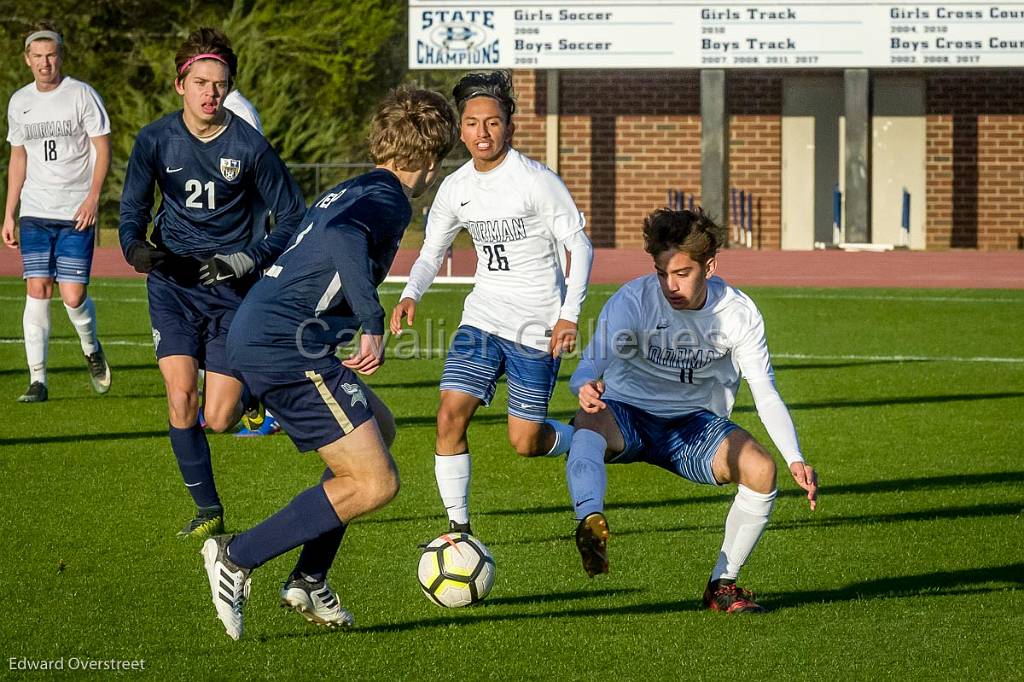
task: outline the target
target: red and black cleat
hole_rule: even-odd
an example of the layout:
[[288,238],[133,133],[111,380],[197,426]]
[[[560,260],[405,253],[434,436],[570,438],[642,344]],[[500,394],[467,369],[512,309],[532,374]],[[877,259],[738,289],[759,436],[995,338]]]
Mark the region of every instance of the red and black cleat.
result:
[[765,609],[755,601],[754,593],[733,583],[725,583],[715,580],[708,583],[703,596],[703,604],[708,609],[725,613],[764,613]]

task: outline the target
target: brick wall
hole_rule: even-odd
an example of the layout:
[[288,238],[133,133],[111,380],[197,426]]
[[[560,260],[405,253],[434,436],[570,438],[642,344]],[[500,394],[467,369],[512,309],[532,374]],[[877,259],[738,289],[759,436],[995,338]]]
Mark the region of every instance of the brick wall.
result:
[[[642,219],[649,211],[666,203],[667,189],[682,189],[700,203],[700,155],[699,74],[695,71],[657,70],[569,70],[560,72],[560,116],[559,171],[588,221],[588,229],[596,246],[639,247]],[[928,249],[958,247],[1000,250],[1024,248],[1024,70],[944,73],[929,76],[926,89],[927,243]],[[731,71],[727,77],[729,127],[729,185],[752,193],[755,248],[779,248],[781,228],[781,133],[782,81],[779,73]],[[515,144],[522,152],[545,161],[546,76],[543,72],[519,71],[514,74],[519,104]]]
[[[727,111],[730,117],[729,144],[729,186],[752,193],[752,216],[753,244],[755,248],[779,248],[781,243],[781,127],[782,89],[780,76],[766,73],[730,72],[727,76]],[[738,216],[730,216],[732,225],[738,223]]]
[[1021,248],[1024,237],[1024,72],[1014,70],[963,72],[928,77],[926,90],[927,124],[927,248],[961,247],[1000,250]]
[[[652,210],[666,204],[668,188],[685,190],[688,195],[700,193],[700,149],[699,80],[696,72],[652,70],[630,71],[579,70],[560,72],[560,121],[559,172],[588,220],[588,230],[596,246],[638,247],[642,244],[641,227],[644,216]],[[519,72],[515,82],[521,108],[517,122],[516,145],[520,150],[544,160],[545,111],[534,105],[546,95],[545,75]]]

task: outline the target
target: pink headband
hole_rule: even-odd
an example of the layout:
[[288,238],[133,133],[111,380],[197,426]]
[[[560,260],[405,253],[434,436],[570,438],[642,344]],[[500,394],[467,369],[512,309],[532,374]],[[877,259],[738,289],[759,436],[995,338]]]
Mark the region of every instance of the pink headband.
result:
[[202,53],[189,58],[182,66],[179,70],[179,77],[181,77],[190,66],[195,62],[202,59],[214,59],[226,65],[228,65],[227,61],[220,55],[212,53]]

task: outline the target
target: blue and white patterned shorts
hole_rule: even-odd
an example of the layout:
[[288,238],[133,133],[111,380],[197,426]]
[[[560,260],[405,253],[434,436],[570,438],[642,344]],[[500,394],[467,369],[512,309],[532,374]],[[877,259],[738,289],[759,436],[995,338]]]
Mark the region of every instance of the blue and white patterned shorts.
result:
[[693,482],[719,486],[712,472],[712,461],[719,446],[728,434],[739,427],[728,419],[705,410],[669,419],[655,416],[625,403],[612,400],[604,400],[617,421],[625,443],[625,449],[608,463],[628,463],[641,461],[656,465]]
[[23,217],[19,219],[20,247],[23,265],[23,278],[48,278],[63,282],[89,284],[94,249],[95,231],[93,227],[77,232],[73,221]]
[[556,382],[560,361],[544,351],[523,346],[471,326],[463,325],[457,329],[447,356],[440,384],[440,390],[454,390],[474,396],[489,405],[493,398],[498,380],[503,374],[507,374],[508,396],[508,414],[528,421],[543,422],[547,415],[548,404]]

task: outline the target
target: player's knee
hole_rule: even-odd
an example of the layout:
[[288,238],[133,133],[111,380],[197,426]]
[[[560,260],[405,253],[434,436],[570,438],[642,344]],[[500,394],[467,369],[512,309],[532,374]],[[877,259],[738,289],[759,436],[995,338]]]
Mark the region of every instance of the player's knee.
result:
[[207,427],[217,433],[223,433],[233,428],[238,421],[232,417],[235,415],[217,413],[203,412]]
[[371,505],[373,509],[380,508],[392,501],[398,494],[400,487],[400,482],[397,470],[393,467],[389,467],[376,476],[371,486]]
[[192,425],[198,418],[198,394],[195,390],[179,389],[168,386],[167,393],[170,422],[177,428],[185,428]]
[[510,443],[514,450],[519,456],[526,457],[532,457],[542,455],[547,453],[543,446],[543,430],[538,428],[536,432],[530,431],[510,430],[508,435]]
[[32,298],[49,300],[52,296],[53,285],[53,281],[41,278],[29,278],[26,282],[26,291],[28,296]]
[[86,294],[84,290],[80,291],[66,292],[62,290],[61,293],[62,301],[66,306],[74,309],[79,307],[86,301]]
[[468,424],[468,418],[450,407],[442,404],[437,413],[437,428],[439,436],[443,438],[458,438],[464,435]]
[[757,492],[768,493],[776,488],[776,464],[771,455],[759,444],[751,439],[744,447],[739,460],[739,473],[740,483]]

